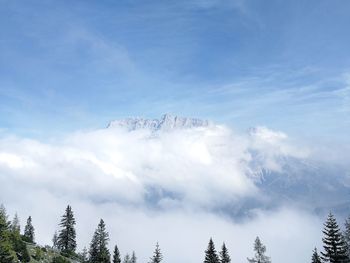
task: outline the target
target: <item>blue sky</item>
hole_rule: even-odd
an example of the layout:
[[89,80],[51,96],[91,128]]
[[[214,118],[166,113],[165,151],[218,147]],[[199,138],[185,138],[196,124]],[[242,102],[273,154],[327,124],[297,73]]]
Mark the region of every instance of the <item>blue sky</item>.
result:
[[257,125],[263,125],[286,132],[297,137],[305,137],[347,140],[350,129],[350,2],[346,0],[312,0],[308,1],[290,0],[232,0],[124,1],[14,1],[0,0],[0,128],[2,132],[35,137],[54,136],[75,130],[101,128],[113,119],[129,116],[157,117],[166,112],[181,115],[206,118],[241,129]]

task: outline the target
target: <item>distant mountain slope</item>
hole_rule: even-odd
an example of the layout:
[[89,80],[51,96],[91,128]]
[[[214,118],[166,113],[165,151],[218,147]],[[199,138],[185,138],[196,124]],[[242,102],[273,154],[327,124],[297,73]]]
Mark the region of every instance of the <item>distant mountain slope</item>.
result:
[[[245,135],[251,144],[246,153],[251,157],[248,163],[249,171],[246,175],[253,180],[261,195],[261,201],[257,197],[254,201],[250,198],[242,199],[239,206],[231,207],[229,213],[232,215],[239,215],[254,208],[272,208],[289,204],[294,204],[314,211],[318,213],[326,213],[330,210],[335,210],[340,214],[346,215],[350,206],[350,181],[347,175],[346,168],[314,160],[295,151],[296,147],[284,143],[288,136],[281,132],[271,130],[265,127],[255,127],[249,129]],[[207,120],[203,120],[194,118],[188,118],[165,114],[159,119],[129,118],[122,120],[116,120],[109,123],[108,129],[119,128],[125,129],[128,131],[133,131],[141,129],[146,129],[154,132],[163,131],[167,132],[180,129],[202,128],[215,127],[215,125]],[[148,191],[148,200],[151,206],[155,206],[160,200],[168,198],[173,199],[181,198],[182,196],[167,189],[159,189],[159,187],[149,186]],[[226,203],[223,209],[227,209]],[[276,165],[277,169],[271,168]]]
[[191,118],[181,117],[169,114],[165,114],[159,119],[155,119],[133,118],[129,118],[121,120],[116,120],[112,121],[108,124],[107,128],[124,128],[130,131],[140,129],[148,129],[152,131],[169,131],[175,129],[191,128],[200,127],[208,127],[211,123],[207,120],[203,120],[195,118]]

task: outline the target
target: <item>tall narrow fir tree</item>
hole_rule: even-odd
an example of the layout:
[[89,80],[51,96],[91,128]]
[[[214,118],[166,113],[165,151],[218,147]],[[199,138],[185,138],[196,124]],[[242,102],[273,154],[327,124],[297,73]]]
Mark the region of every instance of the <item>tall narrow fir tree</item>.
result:
[[316,248],[313,250],[312,261],[312,263],[321,263],[321,259]]
[[108,246],[109,236],[106,230],[105,224],[103,220],[104,219],[101,219],[96,230],[95,231],[91,242],[90,245],[89,256],[90,254],[89,261],[92,263],[110,263],[110,253],[108,249]]
[[24,231],[24,236],[26,240],[27,241],[33,243],[34,243],[35,237],[34,228],[32,224],[32,219],[30,215],[27,220],[27,221]]
[[156,246],[153,256],[150,258],[150,262],[148,263],[160,263],[162,261],[163,257],[163,256],[160,249],[158,242],[157,241]]
[[113,255],[113,261],[111,262],[116,263],[121,263],[121,258],[119,250],[117,245],[115,245]]
[[230,263],[231,261],[228,251],[226,247],[225,243],[223,243],[222,248],[219,254],[220,256],[220,263]]
[[59,225],[61,228],[57,240],[57,245],[61,252],[68,256],[70,256],[74,254],[76,249],[77,244],[76,241],[76,235],[75,226],[76,222],[74,216],[71,206],[68,205],[63,216],[62,215],[61,221]]
[[247,259],[249,263],[271,263],[270,259],[269,257],[265,255],[266,250],[266,246],[263,245],[259,237],[256,237],[254,244],[254,248],[255,254],[253,258],[249,258]]
[[210,238],[207,249],[205,252],[205,258],[204,263],[220,263],[219,258],[216,251],[214,243],[212,239],[213,238]]
[[343,237],[339,227],[333,214],[330,212],[324,225],[324,229],[323,232],[324,236],[322,240],[323,244],[324,252],[321,252],[321,257],[324,262],[337,263],[342,263],[347,262],[348,258],[346,254],[346,249]]

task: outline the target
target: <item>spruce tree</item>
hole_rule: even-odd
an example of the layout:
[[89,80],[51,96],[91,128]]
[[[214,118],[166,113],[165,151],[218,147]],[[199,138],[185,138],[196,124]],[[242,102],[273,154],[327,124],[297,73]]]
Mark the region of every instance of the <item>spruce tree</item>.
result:
[[257,237],[254,244],[254,249],[255,253],[254,257],[250,259],[248,257],[247,259],[249,263],[271,263],[270,258],[265,255],[266,249],[266,248],[261,242],[259,237]]
[[220,263],[219,258],[216,251],[214,243],[211,237],[208,244],[208,247],[206,251],[205,252],[205,258],[204,263]]
[[221,251],[219,254],[220,254],[220,263],[230,263],[231,261],[228,251],[226,247],[225,243],[223,243]]
[[68,205],[63,216],[59,225],[60,225],[61,229],[58,236],[57,243],[58,249],[60,249],[62,253],[68,256],[74,255],[76,248],[77,244],[76,243],[75,219],[71,207]]
[[345,221],[345,229],[343,233],[343,237],[346,253],[347,257],[350,258],[350,215]]
[[153,256],[150,258],[150,262],[148,263],[160,263],[162,261],[163,257],[163,256],[159,247],[159,245],[157,241],[156,246]]
[[346,255],[346,250],[343,238],[341,232],[334,216],[332,213],[329,213],[328,217],[325,223],[323,232],[324,236],[322,240],[323,242],[324,252],[321,252],[321,257],[324,262],[337,263],[342,263],[347,262],[348,259]]
[[80,254],[81,263],[89,263],[88,252],[85,246]]
[[92,263],[110,263],[110,253],[108,249],[108,246],[109,236],[106,230],[104,221],[101,219],[96,230],[95,231],[91,242],[90,245],[89,255],[90,255],[89,261]]
[[19,236],[20,232],[20,223],[17,213],[16,213],[11,223],[11,231],[18,234]]
[[321,263],[321,259],[318,253],[316,247],[313,251],[312,259],[312,263]]
[[20,233],[20,226],[19,219],[17,213],[16,213],[10,225],[9,232],[9,241],[11,245],[11,249],[15,252],[15,256],[16,256],[19,262],[29,262],[30,258],[26,245],[22,239]]
[[58,249],[58,235],[56,230],[55,232],[52,239],[52,248],[54,249]]
[[116,263],[121,263],[121,258],[119,250],[117,246],[118,245],[115,245],[113,255],[113,261],[111,262]]
[[32,224],[32,219],[30,215],[27,220],[27,221],[24,231],[24,235],[25,241],[29,242],[34,243],[35,236],[34,232],[34,228]]
[[130,261],[132,263],[136,263],[137,261],[136,253],[133,251],[132,254]]
[[123,263],[130,263],[130,259],[131,261],[130,256],[128,253],[124,256]]
[[13,263],[15,262],[15,259],[14,254],[12,250],[11,245],[9,238],[10,232],[10,223],[8,222],[8,218],[5,207],[1,204],[0,207],[0,262]]

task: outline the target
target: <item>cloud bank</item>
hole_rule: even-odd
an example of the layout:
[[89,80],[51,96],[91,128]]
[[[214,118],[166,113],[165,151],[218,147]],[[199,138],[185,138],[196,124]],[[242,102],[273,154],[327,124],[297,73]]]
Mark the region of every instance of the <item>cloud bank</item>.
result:
[[[117,242],[123,253],[135,250],[141,262],[147,260],[152,253],[154,244],[159,240],[167,262],[197,262],[202,259],[209,237],[213,237],[219,247],[224,240],[230,249],[235,262],[245,262],[245,258],[252,255],[252,243],[256,235],[260,235],[275,263],[285,260],[287,255],[291,263],[296,261],[295,254],[301,260],[306,260],[319,239],[321,224],[317,217],[292,207],[281,206],[273,210],[267,210],[256,208],[249,212],[255,216],[241,220],[230,216],[230,209],[241,206],[243,200],[264,200],[264,195],[256,185],[261,170],[282,171],[279,158],[307,158],[309,151],[291,144],[286,134],[259,127],[250,130],[249,134],[239,134],[224,126],[212,126],[203,128],[184,129],[155,133],[148,130],[137,130],[130,132],[117,128],[75,133],[64,138],[46,142],[11,136],[1,137],[0,142],[0,171],[1,199],[12,213],[18,210],[23,222],[29,213],[34,218],[38,242],[49,244],[60,217],[68,203],[72,205],[77,218],[78,239],[80,247],[88,245],[99,218],[104,217],[111,235],[111,245]],[[306,239],[305,232],[310,233]]]

